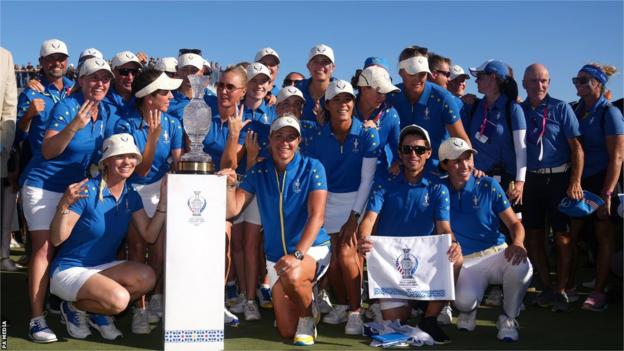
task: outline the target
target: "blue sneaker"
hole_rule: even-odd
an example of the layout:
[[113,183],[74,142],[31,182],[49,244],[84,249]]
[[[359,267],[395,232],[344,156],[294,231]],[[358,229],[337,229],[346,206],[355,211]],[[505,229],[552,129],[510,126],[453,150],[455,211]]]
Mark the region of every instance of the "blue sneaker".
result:
[[235,283],[230,284],[230,282],[229,281],[226,285],[225,292],[225,302],[227,305],[231,305],[235,304],[238,300],[238,296],[237,287]]
[[273,308],[272,301],[271,291],[268,285],[261,285],[259,289],[257,289],[257,295],[260,307],[264,308],[269,309]]
[[110,340],[114,340],[124,335],[115,327],[114,320],[113,316],[109,316],[98,314],[93,314],[89,316],[88,323],[94,328],[100,332],[101,336],[105,339]]
[[37,317],[33,318],[29,321],[29,338],[33,341],[39,343],[47,343],[56,342],[57,338],[54,332],[49,328],[45,319],[45,314]]
[[62,318],[65,322],[67,330],[70,336],[79,339],[83,339],[87,337],[91,334],[87,321],[87,313],[76,308],[70,302],[62,301],[60,308]]

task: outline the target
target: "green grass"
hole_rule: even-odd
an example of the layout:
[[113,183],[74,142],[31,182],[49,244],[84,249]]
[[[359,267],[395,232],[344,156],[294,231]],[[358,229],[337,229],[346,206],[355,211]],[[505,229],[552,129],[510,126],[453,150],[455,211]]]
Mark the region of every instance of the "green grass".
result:
[[[623,350],[623,312],[621,302],[611,304],[607,311],[600,313],[581,310],[580,305],[590,291],[581,289],[581,300],[573,305],[568,313],[553,313],[549,310],[531,306],[521,313],[519,320],[520,326],[520,341],[516,343],[504,343],[497,340],[495,322],[500,311],[498,308],[480,307],[477,317],[477,329],[473,332],[459,332],[454,325],[443,327],[453,340],[451,344],[440,346],[426,346],[421,349],[574,349],[578,350],[595,349],[612,349]],[[117,324],[125,337],[112,343],[103,339],[96,332],[86,340],[77,340],[69,338],[64,325],[60,324],[58,315],[48,315],[48,322],[59,338],[60,342],[44,345],[30,342],[27,337],[27,326],[29,306],[26,290],[26,270],[14,273],[2,273],[1,282],[2,302],[2,314],[11,320],[11,326],[7,328],[7,345],[9,350],[162,350],[162,323],[148,335],[135,335],[130,332],[131,313],[125,313],[118,318]],[[262,310],[263,319],[258,322],[242,322],[238,328],[226,327],[226,337],[225,348],[231,350],[296,350],[307,349],[293,346],[290,340],[282,340],[273,326],[273,313],[268,310]],[[371,341],[364,337],[350,337],[343,335],[344,326],[331,326],[320,323],[318,330],[319,337],[316,344],[308,349],[325,350],[340,350],[371,349],[367,344]],[[586,279],[591,273],[590,269],[581,269],[580,276]]]

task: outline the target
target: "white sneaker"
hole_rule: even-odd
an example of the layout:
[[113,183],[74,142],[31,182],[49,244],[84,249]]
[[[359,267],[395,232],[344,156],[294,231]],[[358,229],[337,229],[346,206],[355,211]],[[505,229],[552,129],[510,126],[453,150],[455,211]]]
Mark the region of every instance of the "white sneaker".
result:
[[162,317],[163,311],[162,294],[153,294],[150,299],[147,307],[148,313],[148,322],[152,324],[158,323]]
[[247,301],[247,298],[245,293],[241,293],[234,304],[229,305],[229,310],[234,313],[239,314],[244,312],[244,307]]
[[517,329],[519,327],[518,323],[515,319],[507,317],[506,315],[500,315],[496,325],[499,331],[498,330],[497,338],[502,341],[511,342],[519,340],[519,335]]
[[132,321],[131,328],[132,333],[137,334],[150,334],[151,330],[148,319],[148,313],[147,309],[143,308],[135,307],[133,311]]
[[103,338],[109,340],[114,340],[124,335],[116,327],[114,323],[114,319],[112,316],[108,316],[99,314],[91,314],[89,317],[88,322],[94,329],[98,330]]
[[301,346],[310,346],[314,344],[317,333],[316,328],[313,317],[300,317],[298,323],[296,333],[294,337],[294,345]]
[[236,327],[238,326],[240,322],[237,316],[232,313],[225,307],[224,308],[224,324],[229,326]]
[[489,293],[484,302],[486,305],[493,306],[500,306],[502,302],[503,297],[503,293],[502,288],[501,286],[496,285],[491,288]]
[[452,322],[452,309],[450,305],[451,304],[446,304],[442,309],[438,316],[437,317],[437,322],[442,325],[450,325]]
[[457,324],[457,328],[460,330],[467,331],[473,331],[476,327],[476,317],[477,311],[476,309],[472,311],[467,313],[460,313],[458,316]]
[[244,310],[245,320],[248,321],[260,320],[261,319],[261,315],[259,309],[259,308],[255,301],[247,301],[244,306]]
[[345,326],[345,334],[348,335],[362,335],[363,329],[363,322],[361,317],[360,312],[349,312],[348,314],[348,318],[347,322]]
[[319,308],[319,310],[322,314],[326,314],[331,312],[333,309],[331,302],[327,293],[326,290],[322,289],[316,294],[315,301],[316,301]]
[[257,295],[260,307],[268,309],[274,308],[273,307],[271,295],[271,291],[270,286],[262,284],[257,290]]
[[383,322],[383,315],[379,303],[370,304],[365,313],[365,316],[375,322],[379,322],[379,323]]
[[29,336],[32,341],[39,343],[49,343],[54,342],[58,340],[55,334],[48,326],[45,318],[45,314],[37,317],[33,318],[29,321]]
[[79,339],[83,339],[87,337],[91,334],[87,321],[87,313],[74,307],[72,303],[65,301],[61,302],[61,313],[62,317],[65,322],[68,333],[74,338]]
[[343,323],[347,321],[347,315],[348,305],[335,305],[333,309],[327,314],[323,317],[322,321],[325,323],[335,325]]

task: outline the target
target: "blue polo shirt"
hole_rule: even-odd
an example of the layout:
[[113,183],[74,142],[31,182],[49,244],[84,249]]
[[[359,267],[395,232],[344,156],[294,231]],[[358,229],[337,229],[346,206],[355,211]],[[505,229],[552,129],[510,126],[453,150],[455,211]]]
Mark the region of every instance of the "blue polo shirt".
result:
[[422,94],[418,101],[414,104],[411,103],[404,91],[404,83],[396,84],[402,91],[395,94],[388,94],[388,101],[398,112],[400,119],[400,127],[403,128],[408,125],[415,124],[425,128],[429,134],[431,141],[432,155],[427,164],[427,171],[436,169],[439,163],[437,151],[441,143],[450,137],[445,126],[461,123],[460,110],[457,106],[455,97],[446,90],[442,88],[438,85],[427,81]]
[[[113,134],[114,124],[120,118],[113,113],[108,105],[100,103],[98,107],[99,111],[97,121],[89,120],[88,124],[77,132],[61,154],[51,160],[46,160],[41,153],[34,155],[20,179],[20,185],[26,185],[56,192],[63,193],[69,185],[80,181],[88,176],[89,167],[97,164],[101,156],[101,150],[104,139]],[[82,93],[78,92],[62,100],[54,106],[49,119],[47,130],[61,131],[74,119],[84,101]]]
[[[272,159],[267,159],[257,164],[248,172],[240,187],[247,192],[256,195],[262,223],[264,227],[264,248],[266,256],[269,261],[276,262],[283,256],[293,253],[302,236],[305,225],[309,218],[308,207],[309,193],[319,190],[327,190],[327,182],[323,165],[317,160],[308,157],[302,156],[297,152],[282,174],[277,171]],[[330,239],[323,225],[314,240],[313,246],[329,245]]]
[[435,221],[449,221],[449,192],[445,185],[433,183],[424,176],[418,183],[409,183],[402,172],[396,176],[389,174],[385,169],[381,169],[376,175],[367,206],[367,211],[378,213],[377,227],[375,235],[386,236],[427,236],[435,233]]
[[585,115],[580,115],[584,108],[584,102],[581,100],[575,110],[576,116],[578,117],[580,130],[582,137],[582,142],[585,158],[583,173],[583,177],[588,177],[599,173],[607,169],[608,161],[608,155],[606,143],[606,137],[614,135],[624,135],[624,118],[619,110],[613,106],[609,108],[607,100],[601,96],[599,100],[593,105]]
[[[315,99],[309,94],[309,88],[312,78],[308,78],[297,82],[296,86],[302,93],[304,97],[305,101],[303,108],[303,111],[301,116],[301,120],[307,120],[316,122],[316,117],[313,112],[315,104]],[[325,108],[325,100],[323,95],[320,99],[320,104],[321,108]],[[330,81],[334,80],[333,76]]]
[[[167,112],[170,116],[177,118],[183,127],[183,118],[184,108],[190,103],[191,99],[177,90],[172,91],[173,99],[169,103],[169,108]],[[204,100],[211,109],[211,112],[213,116],[218,113],[217,110],[217,97],[207,88],[205,89]]]
[[[151,184],[159,180],[169,171],[170,167],[168,160],[173,150],[181,149],[183,141],[182,139],[183,133],[181,126],[178,120],[164,113],[161,116],[161,132],[157,143],[153,161],[150,170],[146,176],[142,177],[135,172],[128,181],[132,184]],[[132,109],[125,119],[120,119],[116,124],[115,133],[127,133],[132,135],[135,143],[142,154],[145,152],[149,127],[144,121],[138,109]]]
[[38,98],[44,100],[45,104],[45,109],[39,114],[32,117],[28,133],[23,132],[17,127],[17,135],[20,140],[26,136],[30,145],[33,155],[40,153],[47,124],[50,114],[55,104],[68,96],[74,83],[73,81],[63,76],[63,88],[60,92],[54,84],[50,83],[44,76],[40,82],[44,87],[44,91],[40,93],[28,88],[24,89],[19,96],[17,110],[17,124],[21,121],[28,110],[33,100]]
[[250,116],[251,121],[257,121],[264,124],[269,125],[278,117],[275,106],[276,105],[270,106],[267,105],[265,100],[263,98],[261,105],[255,110],[245,106],[246,111]]
[[68,208],[73,212],[77,213],[80,217],[70,235],[60,246],[50,267],[50,276],[58,269],[63,270],[74,267],[91,267],[115,261],[119,247],[126,235],[133,213],[142,209],[143,205],[139,194],[126,184],[118,200],[112,195],[107,186],[103,190],[103,199],[99,200],[99,189],[101,178],[90,179],[85,185],[88,197],[80,199]]
[[476,180],[472,174],[462,190],[456,191],[447,179],[447,185],[451,193],[450,198],[451,206],[450,213],[452,230],[462,249],[462,254],[467,255],[505,243],[505,236],[499,231],[500,223],[499,214],[509,208],[510,204],[502,188],[494,178],[488,177],[482,177]]
[[506,103],[508,99],[505,95],[500,95],[493,106],[489,107],[483,133],[488,139],[484,142],[477,140],[477,133],[481,131],[484,119],[484,115],[485,99],[480,100],[472,116],[466,116],[466,131],[470,139],[472,147],[479,152],[475,157],[475,168],[487,172],[496,167],[502,167],[508,175],[516,175],[516,156],[514,146],[512,130],[513,131],[526,129],[526,122],[522,108],[515,101],[511,105],[511,128],[507,125],[506,108]]
[[331,193],[343,193],[354,192],[358,190],[360,184],[362,163],[364,158],[374,158],[378,157],[380,148],[378,131],[372,128],[365,129],[361,121],[357,118],[352,118],[352,126],[343,144],[340,144],[332,131],[330,121],[326,122],[316,133],[309,136],[305,150],[308,156],[318,159],[323,165],[328,175],[328,188]]
[[363,116],[362,114],[357,108],[358,103],[356,102],[355,116],[363,122],[367,120],[371,120],[375,121],[379,135],[381,149],[379,155],[379,161],[384,167],[388,168],[394,160],[398,160],[398,145],[400,133],[400,121],[398,113],[393,107],[383,104],[380,108],[376,110],[369,116]]
[[[224,151],[229,131],[229,126],[228,122],[222,122],[217,110],[213,110],[212,124],[209,132],[203,141],[203,151],[211,156],[214,164],[215,170],[219,170],[221,158]],[[249,128],[249,125],[240,132],[238,143],[244,145],[246,136],[246,132]],[[237,172],[244,173],[246,162],[244,158],[240,163]],[[250,114],[246,110],[243,116],[243,120],[247,120],[251,118]]]
[[[570,105],[565,102],[551,97],[547,95],[543,102],[534,109],[527,98],[521,105],[526,120],[527,130],[527,165],[529,171],[545,168],[550,168],[562,165],[570,161],[570,151],[568,140],[575,138],[580,136],[578,121]],[[540,161],[540,152],[543,158]],[[543,128],[545,116],[545,128]],[[541,141],[539,139],[542,134]]]
[[132,110],[136,108],[136,99],[132,94],[129,100],[124,100],[122,96],[118,94],[112,84],[106,96],[102,102],[114,106],[117,112],[117,115],[121,118],[126,118],[130,114]]

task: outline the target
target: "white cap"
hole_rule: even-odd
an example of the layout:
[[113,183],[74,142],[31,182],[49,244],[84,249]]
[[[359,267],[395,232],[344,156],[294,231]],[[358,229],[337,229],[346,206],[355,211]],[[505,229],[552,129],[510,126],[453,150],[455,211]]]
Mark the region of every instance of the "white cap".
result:
[[82,58],[86,57],[93,58],[93,57],[102,59],[104,58],[103,55],[98,49],[94,48],[87,48],[81,52],[79,57],[79,61],[84,59]]
[[100,168],[102,168],[103,162],[107,159],[114,156],[126,154],[135,154],[137,158],[137,166],[142,160],[142,155],[137,147],[134,142],[132,135],[125,133],[121,133],[119,134],[115,134],[104,140],[102,150],[102,156],[98,164]]
[[43,42],[40,49],[40,57],[45,57],[49,55],[57,53],[61,53],[69,56],[68,51],[66,44],[62,41],[57,39],[50,39]]
[[422,72],[426,72],[430,74],[429,66],[427,57],[423,56],[416,56],[404,60],[399,62],[399,68],[405,70],[408,74],[412,75],[417,74]]
[[257,62],[250,64],[247,68],[247,78],[249,82],[251,80],[258,75],[262,74],[266,75],[270,80],[271,78],[270,70],[266,66],[261,63]]
[[178,63],[177,67],[182,68],[189,65],[195,67],[200,70],[203,69],[204,61],[204,59],[199,55],[192,53],[185,53],[187,54],[180,55],[178,58]]
[[287,116],[283,116],[279,117],[272,122],[270,128],[270,134],[281,129],[285,127],[291,127],[295,129],[299,134],[300,135],[301,134],[300,130],[300,126],[298,120],[294,117],[289,115]]
[[387,71],[383,68],[379,66],[369,66],[362,71],[359,77],[357,85],[361,87],[362,86],[368,86],[374,88],[377,92],[385,94],[387,93],[400,91],[400,89],[392,84],[390,77]]
[[105,70],[109,72],[112,77],[113,73],[109,65],[105,60],[98,58],[91,58],[84,61],[80,69],[79,77],[87,76],[101,70]]
[[130,51],[123,51],[118,53],[113,57],[113,58],[111,62],[112,66],[112,69],[116,69],[116,68],[125,64],[129,62],[134,62],[140,66],[141,68],[142,64],[141,63],[135,54]]
[[159,77],[149,84],[135,93],[136,98],[141,98],[146,96],[158,90],[166,90],[170,91],[179,88],[182,82],[182,79],[176,79],[168,77],[166,73],[162,72]]
[[270,55],[274,56],[277,60],[279,65],[280,61],[280,57],[274,49],[270,48],[266,47],[268,48],[263,48],[258,51],[255,56],[255,60],[256,62],[260,61],[263,57]]
[[175,73],[176,71],[176,67],[178,63],[177,59],[174,57],[165,57],[158,59],[158,60],[155,66],[155,69],[162,72],[168,72]]
[[452,65],[450,68],[450,76],[449,80],[453,80],[460,77],[464,77],[466,79],[470,79],[469,75],[465,73],[464,69],[461,66],[457,65]]
[[429,135],[427,131],[427,130],[420,126],[415,124],[411,124],[401,129],[400,134],[399,141],[400,145],[402,143],[405,136],[405,135],[414,133],[419,134],[426,140],[429,146],[431,146],[431,143]]
[[281,89],[278,94],[276,100],[276,104],[278,104],[284,101],[290,97],[292,96],[296,96],[300,98],[305,102],[305,99],[301,91],[297,88],[293,86],[289,86]]
[[475,154],[477,154],[476,150],[470,147],[470,145],[464,140],[460,138],[452,137],[443,142],[440,146],[438,151],[439,161],[450,160],[454,160],[460,157],[463,153],[467,151],[471,151]]
[[325,100],[327,101],[332,99],[336,96],[341,93],[348,93],[355,97],[353,88],[349,82],[342,80],[336,79],[336,80],[331,81],[325,93]]
[[310,50],[308,58],[308,62],[314,58],[314,57],[319,55],[323,55],[327,57],[331,60],[331,62],[335,64],[335,60],[334,53],[332,48],[326,45],[322,44],[319,44],[315,46]]

